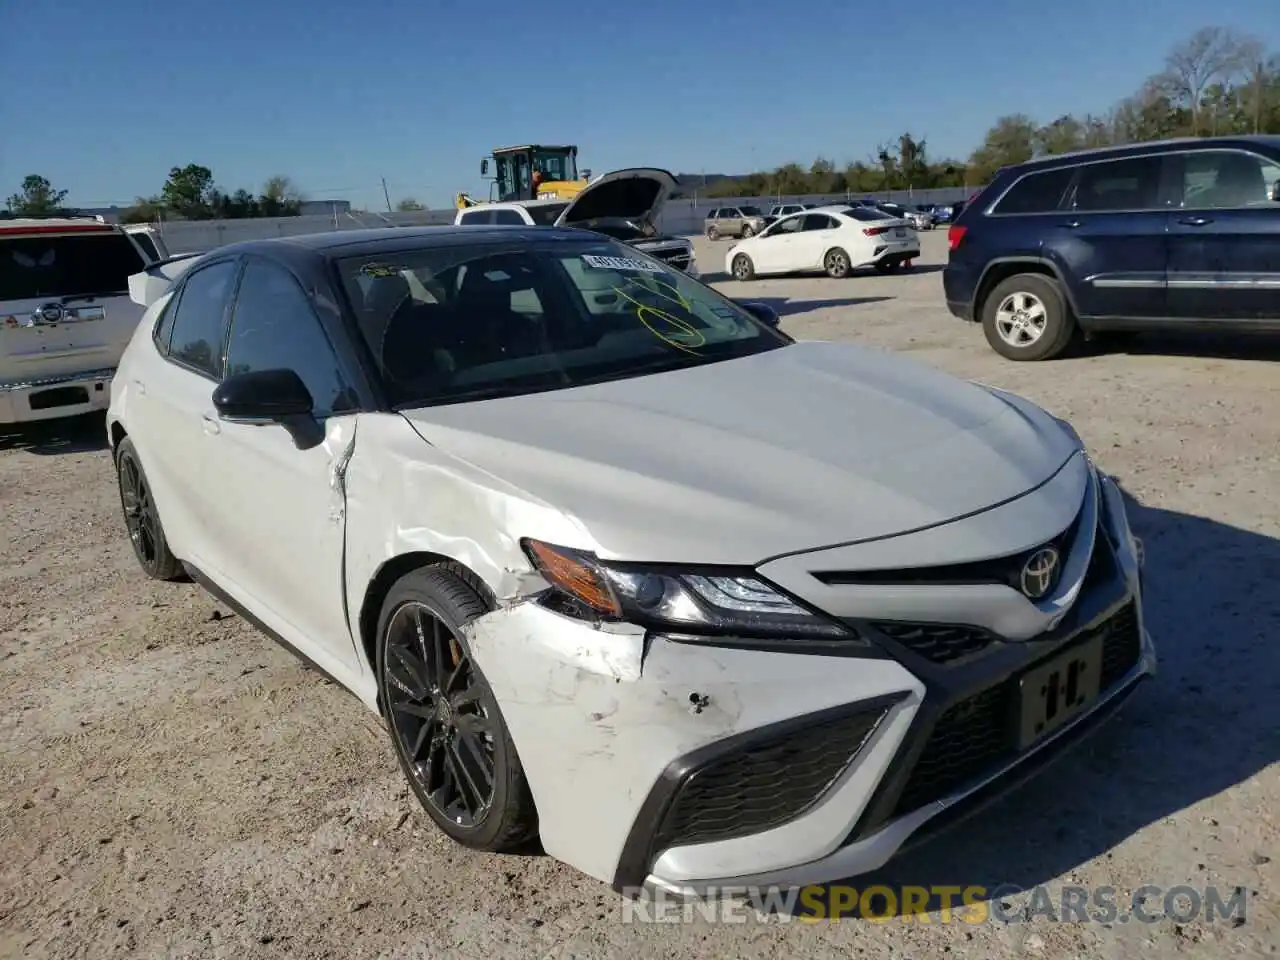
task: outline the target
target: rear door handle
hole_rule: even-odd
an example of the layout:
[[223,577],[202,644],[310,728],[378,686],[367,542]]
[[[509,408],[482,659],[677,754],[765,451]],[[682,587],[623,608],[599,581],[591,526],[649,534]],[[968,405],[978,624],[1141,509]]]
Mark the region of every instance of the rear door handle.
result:
[[1212,219],[1198,216],[1191,216],[1179,219],[1180,224],[1192,226],[1203,226],[1212,223]]
[[216,435],[220,433],[220,424],[216,415],[207,413],[201,416],[204,432],[211,435]]
[[131,381],[134,388],[139,395],[146,395],[146,386],[144,382],[136,378]]

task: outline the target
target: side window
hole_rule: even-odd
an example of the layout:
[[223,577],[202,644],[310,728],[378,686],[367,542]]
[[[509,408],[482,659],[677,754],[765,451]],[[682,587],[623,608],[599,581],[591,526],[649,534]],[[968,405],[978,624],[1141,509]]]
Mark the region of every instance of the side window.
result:
[[712,220],[717,219],[719,213],[718,209],[712,209],[707,213],[706,219]]
[[524,225],[525,222],[518,212],[514,210],[505,208],[492,211],[493,216],[492,223],[506,225]]
[[804,218],[799,216],[794,216],[779,220],[769,229],[766,235],[771,237],[778,236],[786,236],[800,231]]
[[169,355],[174,320],[179,304],[180,294],[175,293],[163,310],[153,332],[153,340],[158,351],[163,355]]
[[295,279],[282,268],[259,261],[251,261],[246,268],[236,299],[227,351],[227,374],[231,375],[263,370],[289,368],[298,374],[311,393],[318,417],[356,409],[355,397],[342,377],[336,355],[308,299]]
[[161,259],[151,237],[144,233],[134,233],[132,236],[133,240],[139,245],[149,260],[154,261]]
[[1159,181],[1161,164],[1158,156],[1132,158],[1084,165],[1080,168],[1078,184],[1075,193],[1075,210],[1094,212],[1149,210],[1158,208]]
[[460,220],[460,224],[465,225],[485,224],[491,222],[491,216],[493,211],[485,210],[464,212]]
[[223,261],[199,270],[188,277],[183,287],[172,324],[169,357],[215,379],[221,379],[223,363],[222,343],[227,308],[239,268],[237,261]]
[[996,214],[1033,214],[1053,212],[1059,209],[1064,194],[1069,187],[1074,174],[1074,168],[1063,168],[1029,174],[1018,180],[1001,198],[992,212]]
[[832,229],[838,226],[830,217],[822,214],[808,214],[802,218],[803,222],[802,230],[808,232]]
[[1183,207],[1207,209],[1267,207],[1280,203],[1280,164],[1255,154],[1226,150],[1188,153],[1184,157],[1183,192]]

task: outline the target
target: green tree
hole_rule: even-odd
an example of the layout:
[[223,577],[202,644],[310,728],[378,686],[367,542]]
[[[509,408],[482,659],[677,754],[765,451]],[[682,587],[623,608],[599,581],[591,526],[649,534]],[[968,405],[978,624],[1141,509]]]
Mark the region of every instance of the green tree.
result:
[[1031,118],[1024,114],[1014,114],[1000,117],[985,136],[982,144],[971,156],[969,164],[976,176],[978,183],[984,183],[1000,168],[1029,160],[1034,156],[1037,128]]
[[67,190],[55,190],[49,180],[42,176],[32,174],[24,178],[19,192],[12,195],[6,201],[7,208],[14,216],[46,216],[58,213],[64,209],[63,204],[67,194]]
[[272,217],[283,216],[295,216],[300,213],[303,198],[301,193],[287,176],[276,175],[271,177],[265,182],[258,201],[262,216]]
[[133,205],[121,212],[120,219],[122,223],[151,223],[161,219],[164,209],[162,201],[157,197],[146,198],[137,197]]
[[399,212],[413,212],[425,209],[423,205],[415,199],[411,197],[407,197],[398,202],[396,208]]
[[161,198],[167,211],[177,216],[190,220],[210,219],[214,213],[215,190],[212,171],[207,167],[196,164],[189,164],[184,167],[173,167],[161,192]]

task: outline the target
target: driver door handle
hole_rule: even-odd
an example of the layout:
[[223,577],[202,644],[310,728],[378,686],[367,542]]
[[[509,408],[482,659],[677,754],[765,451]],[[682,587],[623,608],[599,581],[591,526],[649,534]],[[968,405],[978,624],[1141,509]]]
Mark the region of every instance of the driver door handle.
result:
[[1066,221],[1061,224],[1062,227],[1073,229],[1081,227],[1081,221],[1073,219],[1073,220]]
[[1212,219],[1199,216],[1191,216],[1182,218],[1177,221],[1181,224],[1191,226],[1203,226],[1212,223]]
[[203,429],[206,434],[212,435],[216,435],[220,433],[220,422],[215,414],[206,413],[201,415]]

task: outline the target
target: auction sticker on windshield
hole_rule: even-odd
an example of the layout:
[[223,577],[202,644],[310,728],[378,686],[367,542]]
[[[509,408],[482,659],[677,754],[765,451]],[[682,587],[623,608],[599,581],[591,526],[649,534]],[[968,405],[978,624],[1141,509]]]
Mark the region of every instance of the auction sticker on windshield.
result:
[[624,257],[584,254],[581,259],[587,266],[602,269],[617,271],[639,271],[653,273],[661,273],[665,271],[661,265]]

